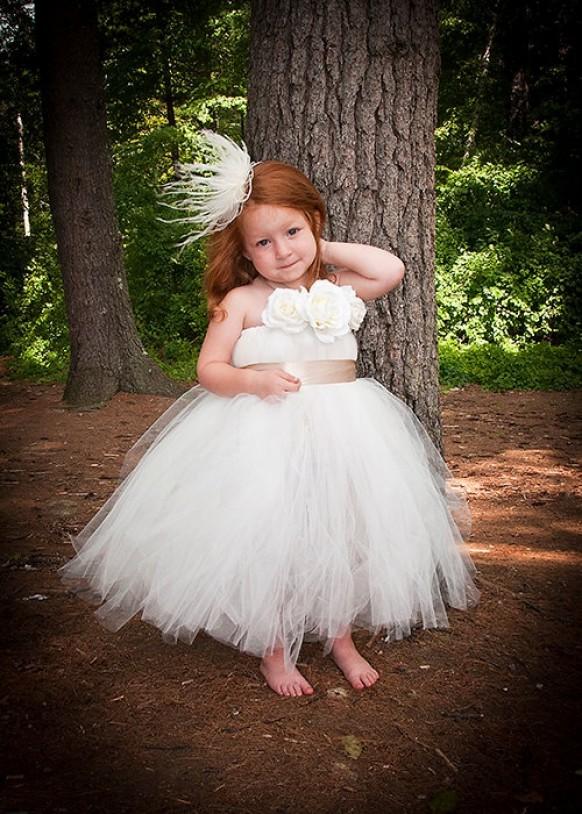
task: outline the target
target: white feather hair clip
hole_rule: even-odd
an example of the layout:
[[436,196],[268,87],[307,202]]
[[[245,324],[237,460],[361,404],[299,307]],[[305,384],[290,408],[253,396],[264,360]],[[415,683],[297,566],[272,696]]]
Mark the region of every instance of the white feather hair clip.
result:
[[178,245],[183,248],[193,242],[211,233],[222,230],[239,215],[252,190],[253,167],[260,162],[252,162],[244,141],[241,148],[231,139],[209,130],[199,131],[204,140],[206,149],[213,149],[219,158],[211,163],[182,163],[177,165],[177,172],[181,177],[177,180],[164,185],[163,196],[171,196],[176,199],[171,203],[159,202],[163,205],[186,213],[185,217],[173,219],[165,222],[189,224],[193,228]]

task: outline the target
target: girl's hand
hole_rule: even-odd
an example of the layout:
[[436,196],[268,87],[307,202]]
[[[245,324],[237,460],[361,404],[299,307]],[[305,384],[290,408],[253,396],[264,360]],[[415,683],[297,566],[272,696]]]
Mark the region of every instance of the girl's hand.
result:
[[256,375],[256,383],[254,388],[256,395],[263,399],[273,396],[280,398],[285,397],[287,392],[295,392],[299,390],[301,386],[301,380],[281,369],[274,369],[266,371],[255,371]]
[[322,238],[320,238],[319,242],[321,259],[322,263],[327,263],[329,262],[327,258],[328,250],[328,242]]

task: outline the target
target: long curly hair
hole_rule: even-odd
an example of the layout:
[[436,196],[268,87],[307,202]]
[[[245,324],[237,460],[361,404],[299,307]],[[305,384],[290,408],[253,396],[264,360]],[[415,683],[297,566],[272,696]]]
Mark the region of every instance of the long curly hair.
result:
[[251,194],[238,217],[224,229],[211,235],[208,240],[208,264],[204,275],[203,286],[207,301],[209,318],[223,320],[226,312],[217,305],[231,289],[251,282],[258,274],[251,262],[243,256],[243,241],[241,222],[245,209],[254,204],[263,204],[287,207],[301,211],[311,226],[317,245],[316,255],[309,269],[309,285],[325,275],[320,253],[319,242],[326,219],[325,205],[320,194],[309,180],[300,170],[283,162],[270,160],[258,163],[254,168]]

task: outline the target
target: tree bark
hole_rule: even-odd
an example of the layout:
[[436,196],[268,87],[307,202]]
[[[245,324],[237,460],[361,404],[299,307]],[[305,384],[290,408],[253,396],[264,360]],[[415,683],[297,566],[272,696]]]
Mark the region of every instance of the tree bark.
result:
[[359,374],[374,377],[410,405],[442,452],[434,282],[434,135],[440,62],[436,8],[429,0],[253,0],[251,8],[251,63],[246,141],[255,159],[275,158],[294,164],[308,175],[327,201],[329,216],[328,236],[331,240],[369,243],[394,251],[406,265],[404,281],[396,290],[370,304],[367,317],[359,334]]
[[74,407],[98,407],[119,391],[178,395],[184,387],[167,378],[148,356],[137,333],[130,302],[122,256],[122,248],[113,195],[112,167],[107,134],[104,83],[100,59],[96,10],[92,0],[62,0],[56,13],[49,0],[36,0],[36,31],[39,56],[50,205],[55,225],[71,341],[71,362],[63,400]]

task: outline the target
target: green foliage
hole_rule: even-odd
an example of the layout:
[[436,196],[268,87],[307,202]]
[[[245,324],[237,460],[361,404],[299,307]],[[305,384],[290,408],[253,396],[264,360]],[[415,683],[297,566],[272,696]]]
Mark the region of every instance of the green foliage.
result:
[[178,135],[172,128],[162,125],[117,147],[115,151],[115,187],[120,226],[122,232],[129,289],[138,327],[144,343],[161,344],[164,337],[180,336],[191,341],[199,341],[204,330],[204,318],[201,300],[201,280],[203,261],[198,246],[179,256],[175,247],[178,239],[176,228],[160,221],[168,216],[157,197],[170,165],[170,150]]
[[[147,350],[167,372],[181,379],[193,379],[197,354],[207,326],[206,307],[202,293],[202,278],[206,260],[202,245],[195,244],[180,252],[176,249],[184,227],[169,222],[176,216],[160,203],[162,184],[173,179],[172,157],[188,162],[201,160],[196,132],[202,127],[211,127],[238,138],[246,107],[246,82],[248,39],[248,8],[246,4],[208,2],[194,5],[185,1],[168,3],[163,15],[153,13],[148,5],[134,1],[142,17],[142,26],[130,40],[120,23],[128,18],[128,4],[113,5],[109,21],[113,36],[109,60],[108,85],[115,91],[111,114],[121,134],[114,146],[116,199],[123,238],[128,283],[138,329]],[[127,119],[132,104],[118,105],[130,91],[125,82],[127,64],[132,64],[140,76],[141,92],[147,101],[133,125]],[[177,127],[167,125],[163,82],[164,58],[171,53],[172,79]]]
[[[107,45],[105,65],[107,78],[109,125],[118,144],[144,131],[152,117],[167,115],[168,92],[172,97],[177,121],[195,123],[189,116],[189,108],[207,102],[210,119],[204,122],[222,130],[224,123],[219,114],[228,106],[228,99],[245,96],[248,68],[249,8],[247,3],[224,0],[159,0],[154,5],[147,0],[107,0],[102,5],[101,25]],[[216,96],[225,100],[215,110],[212,101]],[[239,116],[236,127],[242,123]]]
[[502,391],[514,389],[530,389],[561,390],[582,388],[582,349],[579,344],[570,343],[555,347],[543,342],[529,345],[521,349],[510,345],[486,344],[463,345],[450,339],[439,341],[440,384],[446,389],[476,383],[489,390]]
[[[173,158],[188,162],[202,160],[197,131],[206,126],[239,139],[246,108],[246,78],[248,55],[248,7],[245,3],[211,2],[193,5],[185,0],[168,4],[163,17],[153,13],[147,3],[133,2],[142,17],[142,27],[133,40],[124,32],[118,44],[121,23],[128,15],[127,5],[113,3],[108,21],[113,34],[108,81],[116,99],[110,112],[120,135],[114,145],[114,181],[130,294],[139,332],[148,351],[171,374],[186,379],[194,376],[196,356],[207,326],[206,305],[202,293],[202,280],[206,259],[202,245],[197,243],[180,252],[176,249],[184,227],[170,223],[177,215],[162,205],[159,198],[164,183],[173,179]],[[141,91],[148,99],[134,123],[128,121],[129,104],[118,106],[128,92],[125,69],[130,62],[139,71]],[[177,126],[172,128],[167,123],[163,82],[164,58],[171,52],[172,78]],[[150,48],[144,50],[144,38]]]
[[572,251],[571,242],[554,214],[543,203],[543,183],[536,169],[520,164],[509,166],[482,162],[476,157],[456,171],[438,167],[436,278],[439,336],[467,342],[498,342],[509,340],[522,345],[534,341],[567,341],[578,335],[581,325],[577,304],[581,289],[582,256]]
[[542,4],[481,4],[468,0],[443,0],[439,6],[442,66],[436,136],[437,162],[437,300],[440,337],[467,343],[510,342],[519,346],[540,341],[555,344],[572,341],[579,335],[582,256],[580,175],[582,154],[579,149],[581,124],[580,63],[574,57],[580,24],[573,6],[564,0],[550,0]]
[[155,347],[146,345],[146,349],[151,357],[167,375],[180,381],[193,382],[196,378],[196,368],[198,357],[198,347],[187,340],[177,338],[167,340]]
[[47,198],[45,174],[39,165],[30,165],[28,169],[29,191],[31,207],[31,237],[19,237],[19,262],[13,265],[6,263],[0,269],[0,281],[5,302],[5,312],[0,320],[0,334],[3,345],[13,357],[10,366],[11,375],[41,380],[62,379],[69,360],[69,339],[64,300],[63,283],[57,256],[57,249],[49,210],[42,202]]
[[[582,293],[582,231],[580,227],[580,104],[576,92],[581,80],[574,57],[574,13],[565,0],[552,0],[529,7],[529,22],[522,20],[522,4],[480,4],[470,0],[444,0],[439,4],[442,62],[437,135],[437,173],[436,283],[442,384],[447,387],[475,381],[492,389],[580,386],[580,301]],[[148,352],[169,374],[183,381],[194,380],[197,355],[206,327],[206,307],[202,297],[203,247],[196,244],[179,254],[180,225],[162,222],[174,216],[157,199],[163,183],[172,179],[173,162],[199,159],[196,131],[207,126],[237,138],[243,134],[249,54],[249,3],[231,0],[104,0],[100,7],[108,101],[108,121],[114,157],[114,181],[130,294],[140,335]],[[63,293],[47,196],[31,9],[23,0],[9,0],[1,22],[6,36],[0,46],[0,112],[5,113],[0,130],[0,177],[8,194],[0,209],[1,348],[12,356],[11,375],[64,380],[68,364],[68,334]],[[17,110],[24,120],[26,167],[33,237],[22,235],[17,133],[14,124]],[[518,60],[527,44],[527,105],[514,92]],[[169,126],[172,104],[177,126]]]
[[38,254],[28,266],[22,291],[18,292],[11,290],[8,295],[19,307],[11,309],[18,315],[7,322],[6,332],[14,358],[10,366],[11,376],[33,378],[39,381],[62,380],[69,362],[69,345],[59,268],[55,265],[50,267]]
[[[177,128],[171,128],[160,122],[150,122],[150,130],[115,148],[115,187],[120,225],[122,233],[129,290],[140,335],[155,356],[161,359],[172,358],[175,352],[170,349],[188,343],[199,348],[206,330],[207,312],[202,290],[202,281],[206,259],[202,245],[195,243],[180,252],[177,248],[185,227],[172,221],[176,219],[176,212],[164,206],[161,196],[163,184],[173,178],[170,172],[172,147],[176,147],[191,161],[201,160],[203,156],[198,147],[197,127],[183,123]],[[219,98],[214,97],[214,111],[228,112],[240,104],[240,98],[221,106]],[[197,123],[206,124],[201,113]]]
[[[172,218],[172,212],[159,204],[158,195],[164,182],[172,179],[174,157],[187,161],[198,160],[196,131],[203,126],[215,127],[238,139],[246,107],[246,69],[248,45],[248,7],[246,3],[220,2],[161,1],[154,6],[146,0],[107,0],[101,6],[101,26],[106,44],[105,60],[109,95],[108,118],[114,157],[114,183],[130,293],[138,330],[147,350],[167,372],[181,379],[194,379],[197,353],[206,329],[206,307],[201,290],[205,256],[199,244],[179,253],[176,247],[182,228],[161,221]],[[12,191],[10,211],[0,209],[0,218],[6,223],[1,244],[6,260],[0,270],[4,309],[0,321],[0,339],[3,352],[10,354],[10,375],[64,380],[69,358],[68,334],[62,283],[49,207],[42,145],[30,144],[31,161],[26,166],[32,221],[32,238],[24,238],[17,229],[20,212],[18,172],[13,172],[5,185]],[[177,127],[168,126],[164,67],[171,66],[171,82]],[[10,89],[24,74],[14,68],[4,84]],[[5,167],[17,166],[14,146]],[[25,120],[25,141],[32,129]],[[37,98],[36,117],[41,121]]]

